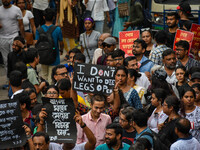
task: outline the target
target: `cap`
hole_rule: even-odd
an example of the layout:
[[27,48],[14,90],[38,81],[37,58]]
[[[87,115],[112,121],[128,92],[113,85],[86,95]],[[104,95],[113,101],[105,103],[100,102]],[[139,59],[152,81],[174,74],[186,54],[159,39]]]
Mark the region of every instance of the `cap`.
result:
[[196,79],[200,79],[200,72],[194,72],[191,76],[191,80]]
[[189,4],[190,3],[184,2],[182,3],[180,3],[178,7],[177,5],[177,10],[179,10],[183,11],[188,14],[192,13],[191,12],[191,8]]
[[104,41],[103,43],[105,43],[111,45],[116,45],[116,41],[115,38],[111,37],[107,37]]

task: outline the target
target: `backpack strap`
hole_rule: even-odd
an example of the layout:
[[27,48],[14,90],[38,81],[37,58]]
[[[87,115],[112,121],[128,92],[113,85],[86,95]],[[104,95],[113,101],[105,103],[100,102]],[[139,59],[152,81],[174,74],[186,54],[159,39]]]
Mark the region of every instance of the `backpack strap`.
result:
[[45,33],[45,32],[42,27],[40,27],[36,30],[38,30],[39,34]]
[[46,33],[51,35],[53,31],[58,27],[54,25],[52,25],[47,31]]
[[151,137],[152,137],[153,140],[153,135],[152,134],[148,132],[144,132],[144,134],[143,132],[139,138],[142,138],[142,136],[147,135]]
[[140,67],[142,67],[151,61],[152,60],[147,59],[149,60],[147,60],[143,62],[142,62]]

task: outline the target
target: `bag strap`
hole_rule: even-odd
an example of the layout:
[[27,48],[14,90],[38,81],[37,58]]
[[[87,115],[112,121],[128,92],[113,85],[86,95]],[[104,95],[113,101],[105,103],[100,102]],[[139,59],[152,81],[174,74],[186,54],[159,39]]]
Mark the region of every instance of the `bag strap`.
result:
[[92,12],[94,8],[94,6],[96,2],[96,0],[95,0],[92,8],[91,11]]
[[147,59],[149,60],[147,60],[143,62],[142,62],[140,67],[144,66],[145,65],[151,61],[152,60]]
[[86,51],[89,58],[90,63],[91,61],[91,60],[88,50],[86,43],[85,39],[86,40],[85,34],[83,32],[83,36],[85,47]]
[[47,31],[46,33],[51,35],[53,31],[58,27],[54,25],[52,25]]

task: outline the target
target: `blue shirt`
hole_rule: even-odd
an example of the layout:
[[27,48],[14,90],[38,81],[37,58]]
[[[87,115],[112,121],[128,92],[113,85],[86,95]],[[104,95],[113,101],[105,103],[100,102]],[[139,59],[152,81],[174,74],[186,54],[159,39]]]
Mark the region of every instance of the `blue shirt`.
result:
[[[96,147],[96,150],[113,150],[113,148],[109,148],[106,143],[104,144],[102,144]],[[118,149],[121,150],[128,150],[130,146],[131,145],[125,144],[127,143],[122,143],[122,147]]]
[[[54,43],[56,50],[56,61],[52,64],[50,65],[53,66],[60,64],[60,60],[59,47],[59,41],[63,41],[63,39],[62,32],[60,27],[57,27],[52,33],[52,35]],[[46,33],[47,31],[52,25],[48,26],[44,25],[41,26]],[[35,40],[39,40],[39,33],[37,29],[36,31],[36,35]]]
[[[144,72],[150,72],[152,67],[154,66],[154,63],[151,61],[149,61],[149,62],[142,66],[140,68],[140,72],[146,73]],[[148,59],[148,58],[143,55],[142,60],[141,58],[140,64],[142,65],[142,63],[150,59]]]
[[[136,137],[134,143],[137,141],[137,139],[139,139],[139,138],[145,138],[150,141],[149,142],[150,142],[153,148],[153,140],[152,137],[148,135],[142,135],[144,132],[149,132],[149,133],[152,133],[151,130],[148,127],[142,131],[140,134],[136,133]],[[142,135],[142,136],[141,135]]]

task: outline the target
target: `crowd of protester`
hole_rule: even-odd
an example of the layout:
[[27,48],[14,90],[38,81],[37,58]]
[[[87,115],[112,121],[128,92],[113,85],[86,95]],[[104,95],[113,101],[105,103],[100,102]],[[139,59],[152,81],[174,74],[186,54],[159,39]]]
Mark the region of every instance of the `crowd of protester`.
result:
[[[126,1],[121,0],[117,1],[111,0],[84,0],[83,2],[74,0],[34,0],[34,3],[30,0],[2,0],[2,6],[0,6],[0,50],[9,82],[8,96],[10,100],[15,99],[19,101],[21,113],[27,138],[27,143],[23,147],[15,149],[60,150],[91,150],[95,149],[100,150],[107,150],[111,149],[118,150],[148,150],[152,149],[156,150],[160,149],[183,150],[200,150],[200,54],[200,49],[195,50],[190,48],[189,42],[181,39],[175,45],[175,51],[172,49],[177,29],[190,30],[192,23],[190,19],[191,13],[191,9],[188,3],[180,3],[177,8],[177,12],[169,12],[166,17],[167,29],[158,31],[154,35],[150,28],[143,28],[142,23],[144,19],[143,8],[143,4],[137,0]],[[45,133],[45,119],[48,115],[48,111],[42,106],[42,97],[53,98],[72,98],[76,112],[74,119],[76,121],[77,133],[77,139],[76,143],[52,143],[47,133]],[[93,93],[87,93],[73,90],[73,72],[75,63],[82,63],[115,67],[114,80],[115,78],[115,85],[110,95],[100,95]],[[42,60],[37,47],[43,32],[47,32],[51,30],[52,41],[54,44],[56,52],[55,61],[49,65],[41,64],[41,72],[36,69]],[[118,42],[119,32],[123,30],[136,30],[139,29],[141,34],[140,39],[136,39],[133,43],[132,56],[126,56],[124,51],[118,48]],[[110,33],[103,33],[104,23],[104,11],[110,29]],[[125,3],[130,8],[129,15],[121,13],[120,7]],[[32,43],[28,43],[27,33],[32,33],[34,39]],[[61,65],[60,57],[65,49],[67,54]],[[81,17],[91,10],[91,16]],[[55,25],[55,29],[51,28]]]

